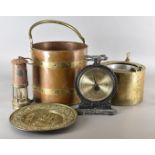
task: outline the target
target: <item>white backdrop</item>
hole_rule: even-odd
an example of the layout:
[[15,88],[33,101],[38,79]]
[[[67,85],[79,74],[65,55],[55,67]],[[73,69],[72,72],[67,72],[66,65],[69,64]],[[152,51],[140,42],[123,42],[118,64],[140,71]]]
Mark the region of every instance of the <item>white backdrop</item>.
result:
[[[154,119],[155,117],[153,108],[155,108],[153,104],[155,97],[154,98],[155,74],[154,73],[155,67],[155,17],[0,17],[0,59],[0,71],[1,69],[0,78],[0,89],[1,93],[0,98],[1,98],[0,111],[0,138],[31,138],[32,135],[22,134],[17,131],[12,129],[9,124],[8,119],[9,115],[12,111],[11,106],[12,95],[11,82],[11,67],[10,60],[18,56],[25,56],[27,57],[31,55],[30,52],[28,34],[29,27],[35,22],[39,20],[46,19],[52,19],[61,20],[69,23],[74,26],[79,30],[86,40],[86,44],[88,44],[89,48],[89,54],[106,54],[109,58],[109,60],[124,60],[127,52],[131,52],[131,57],[133,61],[141,63],[147,67],[146,73],[145,96],[144,103],[140,105],[139,109],[148,110],[141,114],[149,116],[144,125],[148,125],[148,129],[144,130],[145,131],[140,134],[137,129],[137,132],[132,134],[126,129],[125,134],[116,133],[112,130],[109,134],[103,133],[104,129],[98,131],[95,136],[92,129],[89,134],[83,134],[87,131],[87,127],[80,129],[79,125],[78,128],[79,129],[75,134],[74,132],[75,128],[71,133],[64,134],[51,136],[58,138],[127,138],[136,137],[140,138],[151,137],[155,137],[155,134],[151,131],[155,130],[155,126],[151,121],[153,115]],[[51,40],[63,40],[80,41],[76,35],[68,29],[62,26],[57,25],[46,25],[38,26],[33,32],[34,42],[40,41]],[[97,121],[98,121],[102,118],[98,117],[90,118],[95,120],[93,125],[95,126]],[[34,138],[44,138],[44,136],[36,135],[35,133]],[[142,118],[138,116],[137,121],[139,122]],[[137,116],[138,110],[137,112],[135,110],[135,117]],[[154,125],[154,126],[149,126],[147,123],[150,121],[150,125]],[[105,117],[107,122],[109,122],[108,117]],[[86,117],[82,120],[88,119],[90,117]],[[29,79],[30,77],[31,71],[29,71]],[[151,109],[147,109],[149,104]],[[111,131],[107,127],[106,131]],[[121,120],[117,119],[114,123]],[[91,128],[91,123],[88,121],[90,124],[89,128]],[[120,119],[126,115],[125,113]],[[30,91],[31,93],[31,87],[29,87]],[[138,109],[138,106],[134,108]],[[31,80],[30,83],[31,86]]]

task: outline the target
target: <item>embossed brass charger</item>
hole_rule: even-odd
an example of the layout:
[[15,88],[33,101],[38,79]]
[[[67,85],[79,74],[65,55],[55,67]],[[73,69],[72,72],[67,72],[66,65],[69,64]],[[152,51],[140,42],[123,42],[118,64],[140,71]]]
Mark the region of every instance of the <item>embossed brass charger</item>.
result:
[[86,57],[87,61],[93,61],[93,65],[89,65],[82,69],[77,75],[75,82],[76,89],[81,101],[77,110],[79,114],[105,114],[112,115],[116,113],[116,109],[111,108],[111,100],[114,95],[116,91],[116,86],[117,82],[116,77],[112,70],[105,66],[101,65],[101,61],[104,61],[108,58],[104,55],[99,55],[101,56],[88,56]]
[[71,125],[76,122],[77,116],[77,112],[72,108],[66,105],[56,103],[50,104],[47,103],[43,104],[35,104],[26,106],[19,109],[13,113],[10,117],[10,121],[13,126],[20,130],[29,131],[40,131],[38,132],[44,131],[48,131],[60,129],[65,128]]
[[[85,40],[77,29],[71,25],[67,23],[61,21],[53,20],[45,20],[34,23],[31,27],[30,26],[29,35],[32,54],[33,68],[33,92],[34,100],[35,102],[48,103],[58,103],[67,104],[71,105],[79,103],[79,99],[75,92],[74,87],[74,82],[75,76],[86,64],[86,62],[84,58],[87,53],[87,45],[85,44]],[[32,34],[32,30],[37,26],[43,24],[49,24],[49,23],[62,25],[74,31],[77,35],[82,41],[82,43],[78,42],[66,41],[51,41],[45,42],[33,43]]]
[[145,66],[141,65],[143,64],[135,63],[130,61],[129,52],[125,61],[111,61],[103,62],[102,64],[106,65],[114,71],[117,77],[118,81],[118,88],[112,100],[112,104],[121,106],[130,105],[135,105],[142,102],[143,100],[144,86],[145,70]]

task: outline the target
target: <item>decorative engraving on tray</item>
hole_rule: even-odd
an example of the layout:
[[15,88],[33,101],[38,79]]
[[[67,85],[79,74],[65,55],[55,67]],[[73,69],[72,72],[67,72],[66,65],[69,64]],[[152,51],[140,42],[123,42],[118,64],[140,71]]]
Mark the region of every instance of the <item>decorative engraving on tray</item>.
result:
[[77,114],[75,110],[65,105],[59,104],[35,104],[37,105],[33,105],[25,107],[24,107],[13,113],[10,118],[11,123],[17,128],[22,130],[31,131],[45,131],[54,130],[67,127],[75,122],[77,117]]

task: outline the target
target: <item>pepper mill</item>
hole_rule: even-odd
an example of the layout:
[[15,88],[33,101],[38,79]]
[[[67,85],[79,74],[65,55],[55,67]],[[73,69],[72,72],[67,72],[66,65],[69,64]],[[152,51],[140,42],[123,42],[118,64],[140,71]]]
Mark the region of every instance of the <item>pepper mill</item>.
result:
[[13,109],[16,110],[22,107],[30,104],[31,102],[31,101],[28,97],[28,91],[27,86],[28,88],[27,70],[27,65],[25,65],[29,62],[28,61],[22,57],[18,57],[17,59],[14,59],[11,61],[12,65],[12,78],[13,94],[13,99],[12,101]]

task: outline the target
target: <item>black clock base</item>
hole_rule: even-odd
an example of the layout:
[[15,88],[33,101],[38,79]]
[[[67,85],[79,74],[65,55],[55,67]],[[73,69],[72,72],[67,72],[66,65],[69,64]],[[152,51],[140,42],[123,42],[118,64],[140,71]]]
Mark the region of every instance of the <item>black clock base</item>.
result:
[[113,115],[117,113],[118,112],[114,109],[97,109],[93,108],[95,109],[76,109],[78,113],[78,115]]

